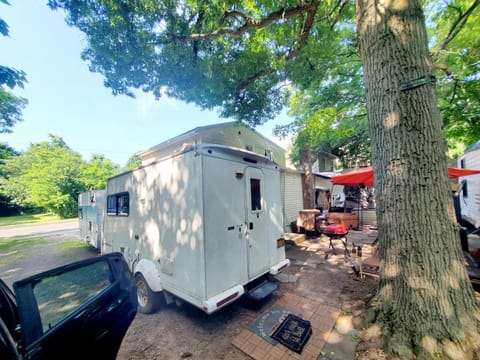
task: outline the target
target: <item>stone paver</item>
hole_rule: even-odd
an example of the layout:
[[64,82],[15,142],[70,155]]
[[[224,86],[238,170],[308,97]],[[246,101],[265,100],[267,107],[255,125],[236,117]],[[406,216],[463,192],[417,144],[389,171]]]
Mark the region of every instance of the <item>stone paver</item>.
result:
[[[352,315],[341,315],[341,304],[338,300],[338,289],[332,283],[326,284],[321,284],[314,280],[315,273],[300,271],[294,275],[288,274],[281,275],[277,280],[287,283],[296,282],[294,292],[286,292],[272,306],[279,305],[297,314],[304,319],[310,321],[312,328],[312,334],[300,355],[280,344],[272,345],[261,337],[246,329],[232,340],[233,345],[254,359],[261,360],[313,359],[318,360],[349,360],[354,358],[358,335],[352,324]],[[325,255],[329,250],[329,242],[327,238],[307,239],[303,236],[290,236],[290,240],[296,244],[294,249],[288,253],[293,266],[300,268],[314,270],[319,266],[326,266],[331,265],[334,271],[345,271],[345,267],[350,265],[344,262],[343,256],[337,255],[325,259]],[[348,245],[364,245],[364,256],[370,255],[370,246],[375,238],[360,232],[356,233],[350,232]],[[310,277],[310,281],[301,281],[304,276]]]
[[311,322],[312,328],[312,334],[301,354],[297,354],[280,344],[272,345],[259,336],[245,329],[236,337],[232,340],[232,344],[253,358],[258,360],[269,359],[276,360],[299,359],[317,359],[322,350],[326,344],[326,340],[330,335],[340,311],[340,309],[316,300],[298,296],[294,294],[287,293],[275,303],[290,310],[294,313],[301,314],[302,318]]

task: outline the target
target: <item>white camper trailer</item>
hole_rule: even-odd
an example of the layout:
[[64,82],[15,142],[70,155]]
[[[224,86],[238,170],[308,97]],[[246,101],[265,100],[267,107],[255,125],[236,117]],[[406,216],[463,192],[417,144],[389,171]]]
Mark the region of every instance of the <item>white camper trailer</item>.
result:
[[[470,176],[459,178],[460,187],[459,194],[459,199],[460,211],[462,219],[472,225],[476,228],[480,227],[480,175],[474,175]],[[467,149],[463,155],[458,158],[458,166],[462,168],[475,169],[480,169],[480,140],[479,140]]]
[[78,210],[79,220],[80,238],[88,243],[99,251],[101,250],[101,246],[102,232],[105,202],[105,190],[93,190],[85,192],[79,194],[78,199]]
[[[220,145],[201,144],[185,146],[179,151],[142,168],[113,177],[107,181],[107,212],[104,222],[104,237],[103,252],[122,251],[136,277],[140,311],[148,313],[155,310],[158,293],[162,291],[168,301],[180,298],[210,313],[239,298],[247,291],[255,297],[273,291],[272,283],[257,281],[265,274],[276,274],[289,265],[289,260],[285,258],[283,232],[279,166],[267,157],[248,151]],[[247,286],[255,280],[261,284],[252,290]]]

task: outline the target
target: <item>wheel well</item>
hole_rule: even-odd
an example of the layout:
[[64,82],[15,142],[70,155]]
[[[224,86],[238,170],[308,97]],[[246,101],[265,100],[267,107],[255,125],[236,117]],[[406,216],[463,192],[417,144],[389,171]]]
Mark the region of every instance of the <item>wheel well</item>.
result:
[[146,259],[140,259],[136,265],[133,272],[135,276],[141,274],[153,292],[158,292],[163,290],[161,283],[160,275],[156,265],[153,261]]

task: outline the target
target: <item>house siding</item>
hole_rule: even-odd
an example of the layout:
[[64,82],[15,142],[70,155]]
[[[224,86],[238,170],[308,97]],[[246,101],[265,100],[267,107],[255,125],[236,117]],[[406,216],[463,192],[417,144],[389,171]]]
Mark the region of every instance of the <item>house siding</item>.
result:
[[285,224],[286,230],[290,230],[290,223],[297,220],[298,212],[303,209],[303,199],[302,188],[301,173],[299,172],[286,170],[281,173],[284,178],[284,182],[285,186],[284,191],[284,204]]

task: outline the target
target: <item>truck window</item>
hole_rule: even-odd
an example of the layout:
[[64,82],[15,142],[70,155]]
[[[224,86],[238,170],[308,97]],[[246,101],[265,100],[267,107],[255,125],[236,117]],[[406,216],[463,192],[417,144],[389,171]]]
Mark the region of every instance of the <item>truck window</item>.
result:
[[34,286],[33,293],[36,299],[44,333],[53,327],[60,321],[77,308],[90,297],[94,296],[110,285],[112,277],[110,273],[110,269],[107,261],[101,261],[75,270],[43,279]]

